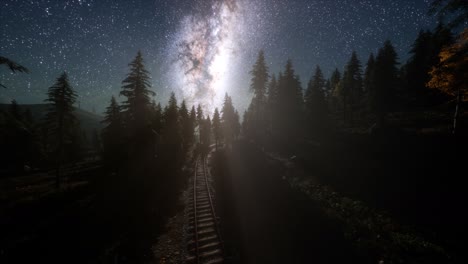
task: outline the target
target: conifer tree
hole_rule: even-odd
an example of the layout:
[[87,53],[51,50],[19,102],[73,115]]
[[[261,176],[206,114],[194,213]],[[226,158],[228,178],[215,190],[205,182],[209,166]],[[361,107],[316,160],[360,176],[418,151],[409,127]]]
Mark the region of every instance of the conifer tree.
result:
[[109,166],[115,169],[119,167],[122,160],[124,156],[125,150],[123,146],[124,142],[124,131],[123,120],[120,108],[114,96],[112,96],[109,105],[106,109],[104,114],[104,118],[102,122],[105,126],[102,130],[103,156],[105,162]]
[[448,25],[452,28],[462,25],[468,21],[468,5],[466,0],[432,0],[431,7],[429,11],[430,14],[437,14],[439,18],[439,22],[446,18],[450,16],[450,21]]
[[346,66],[345,70],[341,84],[341,98],[343,105],[343,114],[345,122],[348,116],[352,123],[353,122],[354,116],[354,112],[356,111],[361,99],[362,93],[362,76],[361,63],[359,60],[355,51],[353,51],[350,59]]
[[275,75],[273,74],[268,85],[268,94],[266,110],[267,133],[270,137],[271,135],[275,126],[276,128],[276,124],[274,124],[276,121],[276,111],[278,111],[277,107],[278,101],[278,85],[277,80]]
[[331,95],[328,100],[330,105],[330,109],[332,109],[332,110],[337,112],[340,99],[340,90],[341,74],[340,72],[336,67],[330,78],[330,83]]
[[52,140],[51,144],[52,150],[56,158],[57,167],[56,174],[56,187],[60,189],[60,170],[63,162],[68,150],[70,150],[73,142],[76,141],[76,132],[78,130],[78,121],[75,116],[74,111],[75,109],[73,105],[75,103],[77,95],[69,83],[67,74],[64,72],[59,78],[58,76],[56,83],[48,89],[48,98],[44,100],[49,104],[45,122]]
[[125,96],[126,100],[122,104],[123,115],[125,124],[129,130],[129,134],[132,140],[134,141],[140,138],[142,134],[145,134],[145,130],[151,123],[151,97],[156,94],[150,90],[151,85],[150,82],[149,72],[145,69],[142,55],[139,50],[135,58],[129,65],[130,71],[126,78],[122,82],[122,90],[119,95]]
[[370,99],[371,94],[373,94],[376,88],[375,87],[375,58],[373,53],[372,52],[369,56],[364,74],[363,86],[367,105],[367,109],[372,108],[371,103],[371,97]]
[[397,64],[398,57],[391,42],[387,40],[379,51],[375,63],[374,78],[375,89],[370,94],[371,106],[377,117],[378,126],[381,127],[385,125],[386,116],[389,110],[390,111],[395,99],[396,86],[398,83],[398,71]]
[[267,97],[266,97],[268,77],[268,68],[266,64],[263,51],[261,50],[258,55],[257,60],[253,66],[252,70],[250,71],[251,77],[250,89],[255,93],[253,97],[248,111],[250,112],[249,119],[245,120],[246,127],[246,131],[250,131],[245,135],[250,137],[258,142],[263,140],[266,135],[266,109]]
[[221,121],[220,115],[217,107],[215,109],[212,122],[212,128],[215,142],[216,150],[218,149],[218,146],[221,139],[222,134]]
[[192,145],[193,141],[194,127],[188,110],[186,105],[185,100],[183,100],[180,107],[179,113],[181,125],[182,133],[183,145],[184,151],[187,151],[190,146]]
[[163,150],[163,154],[168,162],[176,167],[182,159],[181,150],[182,152],[182,137],[181,130],[179,113],[179,109],[177,104],[177,100],[174,93],[171,94],[168,104],[165,108],[164,113],[164,122],[162,136],[162,141],[164,145]]
[[278,117],[277,115],[278,125],[276,128],[279,134],[277,140],[282,139],[282,143],[286,145],[297,139],[300,135],[303,112],[303,97],[301,84],[299,78],[295,73],[291,60],[288,60],[283,73],[278,80]]
[[200,104],[199,103],[197,107],[196,118],[197,124],[200,125],[204,119],[204,115],[203,110]]
[[225,96],[223,106],[221,113],[222,126],[223,130],[223,137],[225,141],[226,145],[231,145],[234,140],[236,136],[236,121],[235,110],[233,106],[231,97],[226,93]]
[[319,66],[317,66],[314,75],[308,84],[305,95],[305,100],[306,116],[308,124],[309,130],[312,132],[317,133],[321,132],[323,128],[326,121],[327,109],[324,93],[326,82],[323,76],[323,74]]

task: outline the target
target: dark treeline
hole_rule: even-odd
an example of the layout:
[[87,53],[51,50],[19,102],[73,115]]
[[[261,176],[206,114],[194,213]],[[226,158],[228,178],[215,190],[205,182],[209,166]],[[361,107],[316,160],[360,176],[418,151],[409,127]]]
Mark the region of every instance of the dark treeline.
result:
[[[317,140],[332,132],[343,131],[363,131],[373,133],[384,133],[394,129],[395,124],[388,124],[389,116],[395,113],[409,111],[422,111],[426,109],[434,109],[441,104],[455,101],[457,109],[461,107],[463,94],[466,94],[466,60],[461,57],[456,58],[452,55],[458,52],[466,57],[466,32],[455,38],[450,29],[441,23],[432,31],[421,31],[413,44],[408,61],[402,65],[390,40],[385,41],[377,54],[370,54],[365,66],[354,51],[343,70],[335,69],[329,79],[324,76],[320,67],[316,66],[311,78],[305,87],[301,85],[299,76],[295,74],[292,62],[288,60],[283,70],[277,74],[270,74],[266,65],[264,53],[260,52],[251,72],[251,88],[253,96],[250,106],[244,115],[242,135],[264,146],[290,147],[305,140]],[[451,55],[454,61],[451,70],[442,71],[446,66],[442,65],[445,57]],[[454,117],[453,133],[455,133],[455,126],[458,115]],[[451,85],[443,84],[447,79],[451,81]],[[458,93],[458,100],[453,99]]]

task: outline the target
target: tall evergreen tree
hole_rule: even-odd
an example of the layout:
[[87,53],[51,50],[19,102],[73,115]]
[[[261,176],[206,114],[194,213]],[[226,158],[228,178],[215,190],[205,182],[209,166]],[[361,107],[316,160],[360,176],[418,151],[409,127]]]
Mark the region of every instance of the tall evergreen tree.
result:
[[263,50],[261,50],[258,55],[257,59],[250,73],[252,77],[251,78],[250,88],[254,93],[254,99],[260,104],[266,102],[266,97],[268,77],[268,68],[266,65],[264,54]]
[[365,71],[364,76],[364,90],[367,94],[368,93],[374,89],[374,80],[375,62],[375,58],[373,53],[371,53],[367,62]]
[[114,96],[112,96],[109,105],[106,109],[104,114],[104,118],[102,122],[105,126],[102,130],[103,156],[104,160],[108,166],[114,169],[119,168],[124,157],[125,151],[123,146],[124,142],[124,131],[123,120],[120,108]]
[[379,51],[375,63],[374,77],[375,89],[370,94],[371,106],[377,117],[377,122],[380,128],[385,125],[386,116],[389,110],[390,111],[395,99],[396,86],[398,83],[398,71],[397,64],[398,56],[391,42],[387,40]]
[[46,125],[52,139],[52,147],[56,160],[57,165],[56,176],[56,187],[59,188],[61,179],[60,170],[65,156],[71,154],[66,151],[70,150],[73,142],[76,141],[76,131],[79,131],[78,126],[78,121],[75,116],[74,111],[75,109],[73,105],[75,103],[77,95],[69,83],[67,74],[64,72],[59,78],[58,76],[56,83],[48,89],[48,98],[44,101],[48,103],[48,111],[46,115]]
[[[278,80],[278,126],[275,128],[279,131],[277,141],[282,140],[281,143],[287,145],[298,139],[300,135],[303,112],[303,97],[301,84],[299,78],[295,73],[291,60],[288,60],[283,73]],[[289,140],[284,140],[286,138]]]
[[314,75],[309,82],[305,94],[305,104],[306,116],[308,124],[309,131],[316,133],[322,132],[322,130],[326,121],[327,109],[324,93],[326,82],[322,72],[319,66],[317,66]]
[[418,36],[414,42],[410,51],[411,56],[405,68],[406,79],[406,83],[409,91],[418,92],[422,92],[429,78],[428,70],[432,67],[433,62],[432,62],[434,46],[432,33],[429,31],[425,31],[421,30],[418,35]]
[[360,60],[359,60],[355,51],[353,51],[350,59],[346,66],[341,84],[341,98],[343,106],[343,112],[344,120],[346,121],[348,116],[352,123],[354,118],[354,114],[357,109],[362,98],[362,69]]
[[215,109],[212,122],[212,128],[215,142],[216,150],[218,149],[218,146],[221,139],[222,133],[221,120],[218,108],[215,108]]
[[223,130],[223,137],[225,141],[226,145],[231,145],[234,140],[236,136],[236,130],[235,111],[234,106],[233,106],[231,97],[226,93],[225,96],[223,106],[221,113],[222,126]]
[[430,14],[437,14],[439,18],[439,21],[443,21],[445,18],[450,17],[450,21],[448,25],[452,28],[462,25],[468,21],[468,3],[464,0],[433,0],[431,4],[431,8],[429,11]]
[[132,140],[141,139],[141,135],[146,133],[145,129],[151,124],[151,97],[156,94],[150,90],[151,85],[150,82],[149,72],[145,69],[142,55],[139,50],[135,58],[129,65],[130,71],[126,78],[122,82],[122,90],[119,95],[125,96],[126,100],[122,103],[122,107],[125,123],[128,129]]
[[163,116],[164,121],[161,139],[163,145],[162,148],[162,154],[164,158],[164,163],[165,163],[171,166],[178,166],[182,160],[182,137],[178,104],[174,93],[171,94],[168,104],[165,108]]
[[194,133],[194,128],[193,123],[190,117],[190,114],[188,110],[186,105],[185,100],[183,100],[180,107],[179,113],[181,125],[182,133],[183,145],[184,151],[187,151],[192,144],[193,143]]
[[271,136],[273,129],[273,127],[276,127],[276,124],[274,124],[276,121],[276,113],[278,110],[277,106],[278,102],[278,85],[277,80],[275,75],[273,74],[268,85],[268,95],[266,109],[267,134],[269,136]]
[[268,77],[268,68],[266,65],[263,51],[260,51],[252,70],[250,71],[251,77],[250,89],[255,93],[253,97],[248,110],[250,112],[248,120],[245,120],[246,136],[251,137],[258,142],[263,140],[266,135],[266,111],[267,97],[266,97]]
[[197,107],[196,118],[197,124],[200,125],[204,119],[204,115],[203,110],[200,104],[199,103]]
[[339,107],[340,95],[340,90],[341,74],[340,72],[336,67],[330,78],[330,83],[331,95],[328,99],[328,102],[330,106],[330,109],[336,112],[337,111]]

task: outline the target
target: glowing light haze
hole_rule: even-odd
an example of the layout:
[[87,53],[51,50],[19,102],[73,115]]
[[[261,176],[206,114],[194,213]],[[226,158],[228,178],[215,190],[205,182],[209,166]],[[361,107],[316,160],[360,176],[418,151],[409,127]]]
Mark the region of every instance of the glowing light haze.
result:
[[229,72],[234,71],[237,61],[235,55],[241,45],[242,34],[244,26],[242,1],[230,0],[212,1],[207,13],[203,7],[193,14],[188,15],[183,19],[175,36],[176,44],[170,55],[176,57],[171,69],[172,79],[176,87],[180,87],[181,95],[191,104],[201,104],[206,109],[212,112],[213,106],[220,104],[223,97],[228,90]]

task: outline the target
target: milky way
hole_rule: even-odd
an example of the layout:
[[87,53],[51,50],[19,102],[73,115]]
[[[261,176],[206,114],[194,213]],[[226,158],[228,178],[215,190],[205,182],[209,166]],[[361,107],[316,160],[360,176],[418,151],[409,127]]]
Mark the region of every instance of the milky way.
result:
[[225,92],[231,94],[236,107],[242,112],[250,102],[249,83],[249,72],[260,49],[264,49],[270,73],[276,73],[282,69],[287,59],[292,59],[296,72],[301,78],[302,84],[306,83],[316,65],[320,65],[327,76],[336,67],[342,70],[352,51],[356,50],[363,63],[370,52],[375,52],[386,39],[392,40],[403,63],[407,59],[409,49],[419,30],[433,28],[436,23],[434,18],[427,15],[429,0],[251,0],[31,0],[27,1],[1,0],[0,5],[0,55],[8,57],[30,68],[30,74],[12,74],[4,67],[0,68],[0,79],[9,89],[0,89],[0,103],[6,103],[15,98],[20,103],[40,103],[44,101],[47,89],[63,71],[68,71],[72,85],[77,91],[81,107],[89,110],[95,108],[100,114],[107,105],[111,95],[117,95],[121,89],[121,83],[128,71],[128,64],[140,49],[143,53],[145,64],[152,77],[152,88],[157,94],[155,100],[165,104],[171,91],[175,92],[179,99],[186,98],[190,104],[202,103],[209,109],[220,104]]
[[190,14],[183,18],[179,29],[176,35],[175,56],[175,60],[173,64],[173,81],[178,83],[183,97],[190,103],[200,103],[209,109],[213,109],[213,105],[219,105],[221,97],[227,90],[226,84],[229,71],[234,71],[234,56],[241,45],[243,23],[242,19],[244,10],[241,1],[233,0],[218,1],[212,0],[208,7],[203,5],[195,14]]

